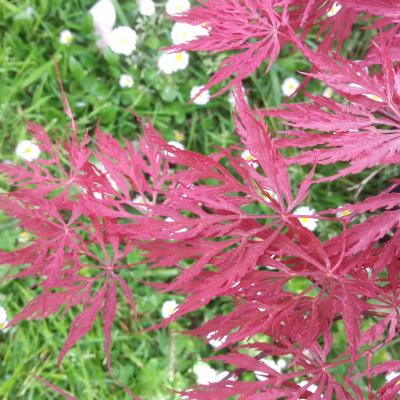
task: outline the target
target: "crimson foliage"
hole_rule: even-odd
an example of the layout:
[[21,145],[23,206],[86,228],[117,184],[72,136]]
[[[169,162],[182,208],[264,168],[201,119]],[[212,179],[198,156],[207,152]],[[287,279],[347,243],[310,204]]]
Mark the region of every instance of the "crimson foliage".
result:
[[[60,363],[70,348],[90,330],[99,313],[103,319],[106,355],[110,366],[111,330],[116,313],[118,292],[135,309],[133,294],[119,272],[135,267],[124,262],[134,247],[140,247],[152,268],[179,268],[179,276],[171,283],[155,285],[160,290],[181,293],[186,299],[166,323],[208,304],[211,300],[222,296],[234,299],[235,308],[189,333],[206,339],[220,339],[225,352],[212,358],[234,365],[232,374],[219,382],[184,392],[189,399],[224,399],[238,395],[240,399],[364,399],[360,381],[366,379],[369,399],[395,399],[400,389],[398,376],[374,392],[371,378],[400,369],[400,361],[388,361],[374,366],[373,353],[395,339],[399,329],[400,196],[397,179],[387,185],[387,189],[358,203],[322,211],[310,217],[341,225],[341,233],[324,242],[301,224],[295,210],[307,197],[312,187],[378,166],[386,166],[400,162],[400,76],[396,62],[400,59],[399,34],[400,4],[382,0],[342,0],[339,12],[328,17],[333,1],[309,0],[207,0],[177,19],[209,28],[209,34],[175,48],[194,51],[231,52],[205,88],[228,81],[222,91],[234,85],[236,109],[233,117],[240,140],[258,164],[240,158],[241,147],[226,148],[207,156],[169,146],[149,123],[141,121],[144,134],[137,147],[127,141],[123,146],[98,128],[93,139],[86,134],[80,142],[74,121],[69,143],[52,144],[46,132],[35,123],[28,126],[46,156],[25,166],[1,165],[1,171],[9,176],[13,191],[0,197],[0,207],[36,237],[33,244],[10,253],[0,253],[1,263],[18,267],[15,278],[34,277],[43,291],[10,322],[47,317],[63,310],[81,307],[58,358]],[[294,45],[313,65],[305,80],[318,79],[333,89],[339,101],[308,94],[305,103],[285,104],[277,109],[253,110],[247,105],[241,82],[266,60],[270,69],[283,46]],[[365,58],[354,62],[339,55],[356,23],[377,34]],[[338,323],[344,324],[348,344],[339,355],[331,353]],[[299,185],[291,182],[289,171],[292,165],[308,166],[308,175]],[[291,364],[281,373],[261,361],[267,357],[289,358]],[[308,280],[310,286],[298,294],[287,291],[287,283],[296,277]],[[288,128],[272,137],[264,117],[277,118]],[[315,168],[329,164],[337,166],[335,173],[314,179]],[[238,380],[246,371],[262,373],[264,380]],[[313,50],[305,42],[310,33],[318,33],[318,48]],[[332,371],[343,364],[347,367],[346,376],[339,377]],[[66,113],[72,118],[68,102],[64,99]],[[355,372],[356,364],[365,366],[362,372]],[[314,394],[307,389],[313,384],[318,387]],[[298,380],[308,381],[301,387]]]

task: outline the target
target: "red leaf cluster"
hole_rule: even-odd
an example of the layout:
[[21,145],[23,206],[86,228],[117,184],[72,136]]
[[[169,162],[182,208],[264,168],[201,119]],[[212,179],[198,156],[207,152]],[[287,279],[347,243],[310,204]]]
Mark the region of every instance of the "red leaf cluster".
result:
[[[181,272],[173,282],[156,284],[157,289],[182,294],[186,299],[162,326],[221,297],[233,299],[234,308],[188,333],[219,342],[224,353],[211,358],[232,364],[232,373],[222,381],[184,392],[189,399],[225,399],[237,396],[245,400],[276,399],[395,399],[400,391],[399,376],[373,391],[372,378],[398,370],[400,362],[394,360],[375,365],[374,353],[394,341],[399,332],[400,180],[389,183],[384,191],[354,204],[339,205],[336,209],[321,210],[312,216],[296,214],[296,209],[304,203],[313,187],[379,166],[387,168],[400,162],[400,85],[398,39],[400,4],[379,0],[342,0],[337,14],[326,17],[334,1],[276,0],[207,0],[177,19],[206,26],[210,33],[178,48],[186,50],[215,52],[232,51],[205,88],[230,80],[224,90],[235,84],[236,111],[233,117],[242,146],[234,146],[207,156],[169,146],[150,124],[142,123],[144,135],[137,145],[127,142],[123,146],[98,128],[94,139],[87,135],[78,143],[76,124],[72,123],[71,142],[53,145],[44,129],[32,123],[29,128],[46,156],[25,166],[1,165],[0,170],[8,175],[14,189],[0,198],[0,207],[35,236],[34,243],[10,253],[0,253],[0,263],[25,267],[14,274],[18,278],[34,276],[42,291],[11,323],[28,318],[44,318],[62,310],[79,309],[59,358],[60,363],[69,349],[89,331],[98,315],[103,318],[106,355],[110,366],[111,329],[115,319],[118,295],[124,297],[134,312],[135,302],[127,282],[122,278],[123,270],[135,267],[126,263],[126,257],[135,246],[142,250],[152,268],[176,268]],[[252,110],[245,101],[241,82],[267,59],[270,68],[284,45],[293,44],[312,63],[306,79],[316,79],[336,90],[335,100],[306,93],[307,101],[265,110]],[[339,54],[346,39],[351,35],[355,21],[378,33],[364,60],[350,61]],[[342,226],[340,234],[324,241],[300,223],[304,217]],[[344,326],[348,343],[339,355],[333,349],[338,326]],[[301,183],[293,183],[289,171],[293,165],[310,167]],[[265,117],[279,118],[285,129],[272,136],[265,121]],[[309,286],[300,293],[294,293],[287,288],[292,279],[303,279]],[[265,363],[273,358],[286,360],[287,366],[279,371]],[[312,50],[306,43],[309,33],[318,33],[317,50]],[[244,146],[255,159],[249,162],[240,157]],[[324,175],[326,165],[336,166],[337,172]],[[249,372],[264,379],[238,379]],[[347,375],[338,377],[335,369],[345,366]],[[367,393],[362,391],[361,379],[367,381]],[[68,103],[64,100],[67,115],[72,116]]]

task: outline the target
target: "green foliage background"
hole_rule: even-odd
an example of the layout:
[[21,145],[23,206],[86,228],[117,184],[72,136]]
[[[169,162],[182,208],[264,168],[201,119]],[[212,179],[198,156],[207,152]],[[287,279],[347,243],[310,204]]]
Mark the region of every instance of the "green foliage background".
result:
[[[175,140],[183,134],[185,147],[205,153],[213,152],[213,146],[227,146],[237,142],[230,116],[232,109],[227,94],[211,100],[205,107],[188,103],[192,86],[204,84],[222,58],[200,54],[191,54],[189,68],[169,76],[163,75],[156,67],[161,48],[170,44],[169,33],[173,23],[164,15],[165,1],[156,1],[157,11],[153,17],[143,17],[138,13],[136,0],[114,1],[117,11],[117,25],[129,25],[138,32],[138,48],[131,57],[118,56],[107,49],[102,53],[95,46],[96,38],[88,11],[95,1],[89,0],[47,0],[25,1],[0,0],[0,161],[18,162],[14,148],[18,142],[29,137],[24,122],[28,120],[44,125],[55,140],[62,140],[68,131],[53,63],[59,64],[64,85],[80,129],[92,131],[97,122],[116,138],[134,140],[139,133],[132,111],[150,119],[167,140]],[[163,400],[177,398],[171,391],[183,389],[195,383],[192,367],[200,358],[210,355],[211,347],[199,340],[175,332],[196,326],[218,314],[229,310],[230,302],[218,301],[163,330],[145,333],[140,330],[161,320],[160,310],[163,302],[174,297],[158,294],[138,282],[142,279],[160,280],[174,278],[159,272],[150,272],[143,265],[125,274],[138,301],[138,319],[133,320],[125,306],[119,306],[117,322],[113,330],[113,377],[107,372],[102,347],[102,335],[100,322],[69,354],[59,370],[56,365],[56,356],[67,334],[72,313],[44,321],[26,322],[0,335],[0,398],[6,400],[22,399],[26,400],[59,399],[60,395],[55,394],[34,378],[35,373],[84,400],[129,398],[120,385],[126,385],[145,400]],[[261,107],[277,106],[282,100],[281,83],[288,76],[302,77],[295,72],[307,68],[306,61],[291,49],[286,49],[267,77],[261,69],[246,81],[247,93],[251,105]],[[318,210],[337,206],[356,200],[352,187],[365,177],[349,178],[320,187],[313,192],[308,204]],[[30,281],[10,281],[2,278],[0,286],[0,305],[6,308],[11,317],[38,292]],[[19,246],[18,237],[21,232],[16,222],[0,214],[0,249],[10,250]],[[382,190],[392,171],[379,173],[364,189],[362,196]],[[368,38],[356,36],[346,46],[352,54],[363,53]],[[64,29],[70,29],[75,37],[71,46],[60,45],[59,34]],[[131,74],[135,82],[132,88],[121,89],[118,83],[121,73]],[[318,234],[327,239],[337,229],[320,224]],[[305,283],[301,281],[289,282],[288,290],[300,291]],[[345,339],[343,328],[338,325],[338,350]],[[293,169],[293,179],[300,179],[307,171]],[[314,82],[311,86],[315,93],[321,93],[323,88]],[[377,358],[389,358],[387,350],[377,354]],[[2,176],[0,183],[2,190],[7,190],[7,183]],[[129,262],[139,261],[138,254],[132,253]],[[274,121],[270,121],[273,132],[279,128]],[[1,268],[0,277],[11,271]],[[26,11],[32,6],[32,16]],[[221,370],[222,365],[212,364]],[[347,371],[337,371],[344,376]]]

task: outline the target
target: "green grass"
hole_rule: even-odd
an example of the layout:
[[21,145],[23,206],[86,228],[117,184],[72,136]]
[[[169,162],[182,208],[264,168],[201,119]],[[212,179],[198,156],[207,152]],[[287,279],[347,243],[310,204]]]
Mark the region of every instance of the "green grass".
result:
[[[53,0],[23,1],[0,0],[0,161],[9,160],[17,162],[14,149],[18,142],[29,137],[24,123],[28,120],[44,125],[54,139],[61,139],[68,134],[68,122],[63,112],[54,64],[58,64],[65,89],[81,132],[88,130],[91,134],[98,120],[103,129],[119,139],[134,140],[140,132],[132,111],[150,119],[167,140],[175,140],[177,133],[183,133],[186,147],[209,154],[215,146],[227,146],[237,142],[230,116],[232,109],[227,94],[212,100],[205,107],[188,103],[191,86],[204,84],[222,57],[191,54],[190,66],[184,71],[168,76],[162,75],[157,69],[159,49],[170,44],[169,33],[172,23],[163,14],[163,1],[159,2],[156,15],[150,18],[139,17],[135,1],[115,2],[118,12],[118,24],[128,24],[138,31],[138,49],[131,58],[120,57],[107,50],[103,53],[96,48],[91,18],[87,12],[94,2],[83,0]],[[130,319],[127,307],[119,306],[117,321],[113,330],[112,358],[113,362],[113,377],[107,372],[102,345],[101,323],[97,323],[87,337],[71,350],[60,369],[56,364],[56,357],[67,334],[72,315],[60,316],[44,321],[24,322],[0,336],[0,398],[6,400],[57,399],[61,398],[34,378],[34,373],[85,400],[128,398],[118,380],[145,400],[163,400],[176,398],[171,391],[183,389],[194,383],[192,368],[196,361],[210,354],[211,348],[200,341],[174,332],[196,326],[228,308],[229,304],[214,302],[209,307],[175,323],[169,328],[154,332],[142,332],[143,328],[161,321],[160,309],[163,301],[172,297],[158,294],[139,283],[140,279],[149,278],[149,272],[143,265],[126,275],[138,303],[138,319]],[[250,103],[259,107],[277,106],[282,100],[280,85],[283,79],[306,67],[304,59],[288,48],[267,76],[261,69],[245,82]],[[361,177],[349,177],[338,182],[321,185],[312,192],[310,205],[318,210],[354,201],[354,191],[349,190]],[[18,281],[3,278],[0,287],[0,303],[12,316],[38,292],[30,280]],[[0,248],[8,251],[18,246],[19,229],[14,221],[0,214]],[[361,197],[379,191],[394,171],[388,170],[378,175],[366,188]],[[120,89],[118,82],[121,73],[130,73],[136,83],[132,89]],[[68,28],[74,33],[74,41],[70,47],[59,44],[59,32]],[[332,235],[332,228],[321,224],[319,232],[324,239]],[[292,177],[298,182],[307,171],[294,167]],[[151,280],[166,279],[160,273],[152,272]],[[291,284],[291,291],[301,290],[302,282]],[[280,129],[276,121],[270,121],[272,132]],[[33,8],[32,16],[25,15],[28,6]],[[323,88],[313,83],[316,94]],[[355,42],[348,47],[356,54]],[[2,270],[3,277],[11,271]],[[8,188],[2,180],[3,191]],[[137,259],[133,253],[130,262]]]

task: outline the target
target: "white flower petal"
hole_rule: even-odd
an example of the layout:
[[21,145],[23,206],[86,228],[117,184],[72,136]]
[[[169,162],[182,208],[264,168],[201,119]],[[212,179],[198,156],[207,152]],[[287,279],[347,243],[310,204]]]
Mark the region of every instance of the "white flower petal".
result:
[[29,140],[22,140],[17,146],[15,151],[17,156],[25,160],[30,162],[38,158],[39,157],[41,152],[39,146]]
[[[203,90],[204,86],[194,86],[191,90],[190,94],[190,98],[191,98],[194,104],[200,105],[204,105],[208,103],[210,99],[210,94],[209,90]],[[200,96],[197,94],[201,92]]]
[[[312,384],[308,386],[307,389],[309,392],[314,393],[316,392],[318,388],[315,384]],[[308,385],[308,382],[306,381],[303,381],[299,382],[299,384],[301,387],[307,386],[305,385]],[[321,397],[322,399],[322,396]]]
[[32,17],[35,12],[36,11],[32,8],[34,7],[29,6],[24,10],[23,14],[28,18]]
[[[117,184],[114,179],[112,179],[110,174],[102,163],[98,162],[95,162],[94,164],[99,171],[106,175],[107,179],[114,190],[118,191],[119,189]],[[95,198],[100,198],[98,197],[94,194]],[[102,197],[100,197],[101,200]],[[99,195],[101,196],[101,194]]]
[[168,318],[174,314],[176,312],[179,305],[175,300],[169,300],[165,302],[162,304],[161,314],[163,318]]
[[114,6],[111,0],[100,0],[90,9],[90,13],[92,16],[93,22],[97,31],[97,27],[107,30],[111,31],[115,23],[116,19],[116,11]]
[[217,331],[211,331],[207,336],[208,342],[213,348],[219,347],[225,343],[228,338],[226,335],[220,338],[221,337],[215,337],[215,333],[216,335]]
[[64,29],[60,34],[60,43],[65,45],[69,45],[72,43],[73,39],[73,35],[71,31],[67,29]]
[[190,4],[189,0],[168,0],[166,4],[166,10],[169,15],[177,15],[187,11],[190,9]]
[[170,74],[179,70],[184,70],[188,66],[189,60],[189,54],[183,51],[182,52],[172,53],[163,53],[160,57],[158,61],[158,67],[160,71],[166,74]]
[[218,372],[206,363],[199,360],[193,367],[193,371],[196,376],[196,380],[197,384],[202,385],[207,385],[211,383],[215,383],[220,381],[224,379],[225,377],[229,375],[229,372],[227,371]]
[[324,97],[331,98],[333,96],[334,92],[332,88],[330,87],[326,87],[323,92],[322,94]]
[[7,321],[7,312],[5,308],[1,306],[0,307],[0,324],[5,324]]
[[374,94],[371,94],[367,93],[369,94],[364,94],[364,96],[374,101],[379,102],[383,102],[384,100],[380,97]]
[[129,88],[133,87],[134,83],[133,77],[127,74],[123,74],[120,76],[119,83],[120,87],[125,88]]
[[332,17],[338,13],[342,8],[342,5],[340,3],[336,2],[332,5],[332,6],[327,13],[328,18],[329,17]]
[[[29,241],[31,237],[30,233],[27,231],[23,231],[19,234],[18,238],[18,242],[22,244],[29,242]],[[1,320],[1,310],[0,312],[0,322]]]
[[140,195],[138,195],[131,201],[135,204],[133,206],[139,211],[145,213],[150,209],[146,206],[147,201]]
[[303,215],[306,217],[299,217],[299,220],[302,225],[308,229],[312,231],[313,231],[317,228],[318,224],[318,220],[314,218],[309,218],[305,216],[309,215],[311,216],[311,215],[315,214],[315,210],[306,206],[305,206],[297,208],[294,212],[294,215]]
[[174,24],[171,33],[171,39],[174,45],[180,44],[191,41],[199,37],[199,36],[203,36],[208,35],[208,30],[204,27],[200,25],[193,25],[186,23],[178,22]]
[[298,89],[299,85],[300,85],[298,80],[296,78],[292,77],[289,77],[285,79],[282,84],[282,91],[284,95],[289,97],[290,96]]
[[[280,359],[276,362],[275,360],[271,359],[261,359],[260,361],[269,367],[277,372],[281,373],[284,368],[285,368],[287,364],[285,360],[284,359]],[[255,371],[256,378],[261,381],[265,381],[268,377],[268,373],[259,371]]]
[[169,141],[168,144],[177,148],[181,150],[184,150],[185,148],[183,144],[179,142],[172,140],[173,141]]
[[257,168],[259,165],[254,157],[248,149],[247,149],[241,152],[241,158],[247,162],[248,164],[254,168]]
[[391,372],[385,376],[385,380],[388,381],[390,381],[400,376],[400,372],[393,371]]
[[152,16],[155,12],[155,5],[153,1],[154,0],[139,0],[139,12],[144,16]]
[[112,30],[108,37],[107,42],[111,50],[117,54],[121,54],[127,56],[131,55],[136,48],[137,36],[136,32],[131,28],[127,26],[121,26]]

